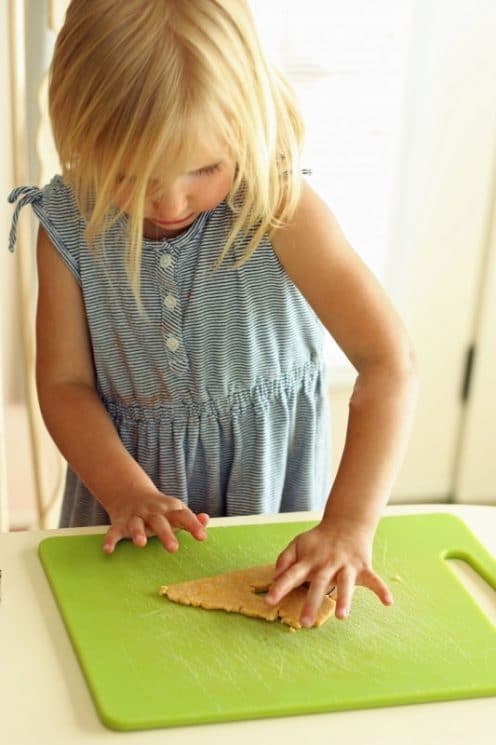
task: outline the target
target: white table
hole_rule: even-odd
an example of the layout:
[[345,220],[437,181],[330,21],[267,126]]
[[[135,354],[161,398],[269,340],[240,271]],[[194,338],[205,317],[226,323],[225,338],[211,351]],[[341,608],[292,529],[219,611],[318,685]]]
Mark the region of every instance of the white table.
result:
[[[0,740],[7,745],[68,745],[125,743],[129,745],[156,745],[165,741],[169,745],[182,745],[196,743],[222,745],[283,742],[287,745],[301,745],[306,742],[370,745],[434,743],[438,745],[493,745],[496,731],[496,700],[492,698],[294,717],[127,733],[112,732],[101,724],[38,558],[37,549],[40,540],[49,535],[104,532],[99,528],[0,534],[0,566],[3,570],[2,599],[0,606]],[[483,507],[440,505],[387,507],[385,515],[440,511],[449,512],[460,516],[492,554],[496,554],[496,507]],[[246,518],[225,518],[212,520],[210,526],[282,520],[318,519],[315,513],[294,513],[287,515]],[[493,591],[487,591],[487,608],[496,612],[496,602]]]

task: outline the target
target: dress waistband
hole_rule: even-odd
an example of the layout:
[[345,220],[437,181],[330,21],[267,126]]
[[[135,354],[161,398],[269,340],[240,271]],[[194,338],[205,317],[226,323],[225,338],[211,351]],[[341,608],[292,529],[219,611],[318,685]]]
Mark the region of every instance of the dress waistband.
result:
[[274,380],[262,381],[250,389],[230,392],[226,397],[215,397],[201,401],[196,401],[191,398],[180,401],[164,401],[151,406],[143,406],[139,404],[128,405],[120,401],[106,399],[102,396],[105,407],[112,418],[138,420],[158,420],[165,416],[172,419],[184,419],[193,417],[216,416],[228,413],[233,416],[237,415],[244,408],[251,405],[263,408],[280,395],[287,395],[304,386],[313,387],[324,371],[324,363],[320,358],[316,358]]

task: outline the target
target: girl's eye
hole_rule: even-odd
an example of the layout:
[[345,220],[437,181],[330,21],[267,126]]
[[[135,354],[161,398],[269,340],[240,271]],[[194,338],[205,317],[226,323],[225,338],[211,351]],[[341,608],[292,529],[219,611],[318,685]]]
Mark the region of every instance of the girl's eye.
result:
[[130,184],[135,182],[135,177],[122,174],[120,174],[116,177],[116,181],[119,185],[125,182]]
[[197,174],[201,176],[205,175],[209,175],[219,170],[220,170],[220,163],[219,163],[208,167],[197,170]]

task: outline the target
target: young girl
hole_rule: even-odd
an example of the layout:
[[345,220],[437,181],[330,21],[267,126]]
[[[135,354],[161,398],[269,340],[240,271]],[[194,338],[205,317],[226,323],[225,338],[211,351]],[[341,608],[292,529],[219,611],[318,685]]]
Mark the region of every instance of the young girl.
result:
[[[110,524],[103,546],[110,553],[123,537],[142,547],[154,533],[170,553],[179,546],[173,529],[183,529],[203,541],[208,517],[322,509],[321,523],[292,541],[277,559],[276,576],[266,602],[276,603],[295,586],[310,582],[301,623],[312,626],[324,595],[332,584],[337,587],[337,618],[346,617],[356,583],[371,588],[385,605],[393,602],[388,588],[371,567],[373,536],[404,451],[416,389],[411,341],[383,292],[344,237],[332,213],[302,177],[298,163],[304,130],[290,88],[264,58],[245,0],[72,0],[55,49],[50,78],[50,114],[63,172],[42,189],[22,186],[9,196],[16,205],[11,242],[13,249],[18,211],[29,202],[40,221],[38,245],[37,388],[45,423],[69,465],[60,526]],[[332,489],[330,483],[327,394],[322,355],[322,327],[328,329],[358,371],[343,456]]]

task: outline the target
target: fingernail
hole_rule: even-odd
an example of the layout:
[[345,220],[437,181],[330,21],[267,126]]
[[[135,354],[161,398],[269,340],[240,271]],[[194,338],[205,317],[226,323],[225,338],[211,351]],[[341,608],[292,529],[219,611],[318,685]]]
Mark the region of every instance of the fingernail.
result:
[[302,625],[305,627],[311,627],[312,625],[312,621],[308,616],[304,616],[301,620]]

